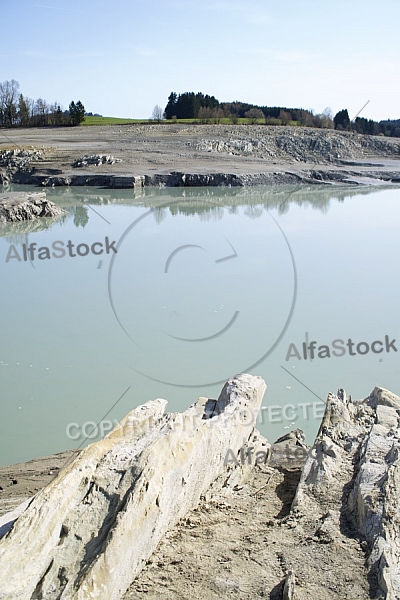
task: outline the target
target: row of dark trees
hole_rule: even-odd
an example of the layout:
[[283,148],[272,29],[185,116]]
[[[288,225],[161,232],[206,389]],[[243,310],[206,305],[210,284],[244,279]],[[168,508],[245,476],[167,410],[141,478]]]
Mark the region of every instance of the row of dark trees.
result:
[[327,108],[319,115],[310,110],[295,108],[259,106],[238,101],[232,102],[220,102],[213,96],[205,95],[201,93],[186,92],[182,94],[172,92],[168,98],[168,102],[164,111],[164,119],[195,119],[205,123],[217,122],[224,118],[230,118],[233,123],[237,122],[239,118],[247,118],[253,123],[263,123],[271,125],[298,125],[310,127],[326,128],[355,131],[359,133],[400,137],[400,120],[378,122],[358,117],[351,123],[347,109],[340,110],[333,118],[331,109]]
[[358,117],[351,123],[347,109],[343,109],[337,113],[334,118],[334,125],[336,129],[354,131],[361,134],[382,135],[389,137],[400,137],[400,119],[396,120],[388,120],[379,122],[369,119]]
[[169,96],[167,105],[165,109],[165,119],[171,119],[174,117],[182,119],[198,119],[201,109],[208,109],[212,111],[218,108],[220,104],[218,100],[214,96],[204,95],[201,93],[188,92],[178,95],[174,91]]
[[168,102],[164,111],[164,118],[169,119],[197,119],[204,122],[210,122],[225,118],[229,118],[234,122],[241,118],[248,118],[252,122],[264,122],[268,124],[285,125],[292,123],[300,125],[333,128],[332,112],[327,108],[322,114],[316,115],[310,110],[281,107],[275,107],[259,106],[238,101],[230,102],[220,102],[213,96],[205,95],[201,93],[186,92],[182,94],[172,92],[168,98]]
[[363,118],[357,117],[354,123],[351,124],[351,128],[359,133],[377,135],[383,135],[389,137],[400,137],[400,119],[394,120],[389,120],[377,122],[370,119],[370,120]]
[[83,105],[79,100],[76,104],[73,100],[68,109],[64,111],[58,101],[51,104],[41,98],[35,100],[23,95],[20,91],[19,81],[13,80],[8,81],[0,82],[0,126],[7,127],[14,127],[19,126],[23,127],[52,126],[78,125],[83,122],[85,115],[85,109]]

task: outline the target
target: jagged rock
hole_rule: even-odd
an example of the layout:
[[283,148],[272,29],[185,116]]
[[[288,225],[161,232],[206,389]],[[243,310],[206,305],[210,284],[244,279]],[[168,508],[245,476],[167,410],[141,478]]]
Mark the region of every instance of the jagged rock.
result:
[[372,407],[375,408],[379,405],[384,406],[388,406],[400,411],[400,398],[394,394],[383,388],[377,387],[376,386],[369,398],[369,402]]
[[202,399],[182,414],[165,414],[166,401],[160,399],[149,402],[129,413],[116,428],[101,441],[88,447],[45,488],[31,502],[0,543],[0,598],[10,600],[27,600],[32,598],[72,600],[106,599],[113,600],[119,599],[152,553],[165,532],[198,503],[200,498],[219,477],[223,483],[227,476],[224,461],[227,447],[238,453],[242,445],[254,435],[254,425],[241,422],[240,413],[246,410],[255,414],[259,409],[266,386],[262,378],[249,375],[239,375],[226,383],[217,402]]
[[42,179],[42,176],[34,176],[35,180],[41,187],[58,187],[69,186],[71,183],[71,177],[67,176],[55,176],[53,175]]
[[19,172],[30,171],[32,168],[32,163],[43,159],[43,155],[42,151],[35,149],[13,148],[15,149],[8,149],[0,152],[0,183],[7,183],[13,180],[14,175]]
[[95,155],[85,156],[77,160],[71,165],[76,168],[87,166],[90,165],[99,166],[105,164],[112,165],[121,162],[123,160],[110,155],[105,155],[93,154]]
[[43,187],[74,186],[93,186],[120,189],[133,188],[136,192],[145,186],[145,176],[123,175],[107,175],[99,173],[93,175],[89,174],[65,176],[50,176],[43,178],[43,176],[34,174],[29,176],[29,181],[25,175],[23,183],[30,183],[39,185]]
[[59,217],[67,212],[47,199],[45,192],[39,192],[35,193],[31,192],[11,192],[0,195],[0,222],[17,222],[45,217]]
[[221,153],[240,156],[252,156],[260,158],[271,157],[278,157],[286,160],[290,159],[300,162],[315,162],[317,156],[318,163],[329,163],[342,164],[344,159],[353,163],[355,158],[363,158],[365,154],[376,155],[387,153],[394,156],[398,156],[400,149],[400,145],[381,140],[373,136],[367,136],[351,135],[337,131],[325,131],[300,128],[279,128],[253,127],[254,137],[231,137],[225,140],[217,139],[203,139],[192,143],[197,151]]
[[293,571],[289,571],[285,579],[282,599],[285,600],[295,600],[295,575]]
[[[353,401],[342,391],[328,396],[328,406],[315,443],[308,455],[299,486],[300,469],[269,462],[252,469],[247,460],[238,465],[230,464],[207,486],[196,469],[182,477],[185,456],[206,452],[204,439],[188,415],[165,415],[161,410],[159,419],[149,427],[145,422],[139,435],[128,436],[146,417],[134,414],[109,443],[108,449],[75,464],[84,469],[79,486],[70,473],[64,489],[71,499],[78,490],[84,500],[69,511],[63,506],[65,517],[57,522],[48,509],[48,560],[54,559],[42,581],[47,585],[69,576],[79,587],[71,597],[68,588],[38,588],[30,598],[109,598],[107,590],[83,592],[78,583],[88,584],[92,575],[99,582],[109,568],[123,569],[133,559],[129,541],[151,537],[151,530],[160,535],[160,521],[175,508],[165,500],[166,484],[160,482],[158,469],[172,473],[169,483],[182,501],[192,477],[198,476],[199,486],[208,487],[198,506],[167,531],[154,553],[124,596],[125,600],[136,600],[146,592],[151,598],[175,596],[218,599],[232,594],[248,600],[261,596],[282,600],[284,583],[290,593],[290,572],[296,575],[295,598],[299,600],[356,598],[397,599],[399,521],[398,415],[400,398],[380,387],[363,401]],[[0,519],[0,532],[11,531],[3,541],[10,540],[21,527],[15,542],[21,542],[16,552],[7,556],[9,563],[16,562],[15,571],[27,560],[19,556],[23,549],[32,556],[32,537],[39,524],[45,532],[45,504],[42,497],[40,502],[30,500],[30,508],[21,507],[6,519]],[[194,414],[210,429],[205,438],[215,447],[213,424],[229,410],[226,398],[236,401],[230,392],[218,403],[207,398],[199,399]],[[266,452],[271,447],[250,426],[234,448],[240,463],[240,453],[263,446]],[[304,444],[304,434],[297,430],[280,438],[276,443],[302,450]],[[159,454],[154,483],[148,476],[149,459],[154,442]],[[7,589],[10,568],[0,557],[0,590]],[[128,515],[132,501],[142,512],[141,527]],[[21,525],[33,506],[36,511],[30,521],[36,529],[29,531]],[[160,433],[169,439],[172,425],[180,434],[161,445]],[[181,459],[167,460],[173,446]],[[139,448],[137,459],[129,455],[130,448]],[[153,443],[145,435],[151,430],[154,434]],[[96,463],[91,474],[86,471],[88,465]],[[297,487],[297,501],[289,511]],[[79,575],[73,572],[74,561],[78,564]],[[117,547],[122,565],[116,565]],[[229,443],[220,452],[222,461]],[[79,543],[88,553],[83,558]],[[143,490],[141,501],[134,494]],[[19,598],[10,592],[8,598]]]
[[305,442],[305,436],[303,430],[297,429],[288,433],[281,437],[272,444],[270,448],[269,459],[269,465],[280,468],[285,468],[289,467],[296,468],[303,465],[309,452],[310,448]]
[[321,524],[316,531],[316,536],[321,544],[322,543],[329,544],[334,543],[337,538],[337,533],[340,527],[340,512],[337,510],[330,510],[323,516]]
[[390,600],[400,599],[400,513],[399,506],[400,484],[400,398],[382,388],[376,387],[366,400],[352,402],[342,390],[328,396],[326,410],[313,448],[304,466],[297,492],[292,505],[292,511],[306,514],[322,512],[326,509],[341,507],[340,514],[331,511],[328,524],[326,516],[321,518],[325,523],[316,533],[331,542],[339,531],[343,519],[352,525],[357,533],[366,543],[370,573],[377,581],[377,587],[374,591],[375,595]]

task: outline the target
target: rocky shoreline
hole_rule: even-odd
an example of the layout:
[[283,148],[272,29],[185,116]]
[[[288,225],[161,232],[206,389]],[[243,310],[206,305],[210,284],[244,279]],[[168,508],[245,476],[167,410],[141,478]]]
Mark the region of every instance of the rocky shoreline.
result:
[[45,192],[28,193],[24,192],[9,192],[0,194],[0,223],[19,222],[44,218],[48,218],[55,219],[67,213],[66,211],[46,198]]
[[[57,475],[43,490],[0,519],[0,597],[9,600],[40,598],[133,600],[166,597],[176,600],[229,597],[250,600],[259,597],[281,600],[396,599],[400,597],[399,550],[400,521],[397,501],[400,490],[399,449],[400,397],[377,386],[366,399],[354,401],[342,390],[328,395],[325,413],[312,449],[306,446],[300,429],[288,434],[272,445],[253,428],[234,416],[245,410],[258,411],[266,385],[261,378],[241,374],[227,381],[218,400],[201,398],[182,414],[165,413],[166,401],[157,399],[133,410],[104,439],[75,454],[51,457],[24,466],[33,487],[34,473],[42,468],[44,476]],[[14,478],[9,487],[18,486],[18,464],[7,473]],[[0,470],[1,488],[5,485],[4,468]],[[237,460],[226,460],[232,453]]]
[[267,185],[310,184],[357,184],[369,185],[400,184],[400,172],[394,171],[350,171],[343,170],[339,172],[335,170],[310,170],[293,173],[286,171],[271,173],[243,174],[210,173],[204,174],[176,172],[168,174],[144,175],[145,176],[93,174],[70,176],[46,176],[23,173],[16,174],[12,179],[12,183],[35,185],[39,187],[78,186],[93,186],[105,188],[126,189],[132,188],[136,189],[153,186],[162,187],[237,187]]
[[0,141],[0,183],[6,186],[13,183],[34,185],[40,187],[73,186],[94,186],[110,188],[140,188],[150,186],[173,187],[277,185],[309,183],[375,185],[400,183],[400,143],[397,138],[387,138],[330,130],[306,128],[237,125],[163,125],[89,127],[52,129],[7,130],[7,141]]

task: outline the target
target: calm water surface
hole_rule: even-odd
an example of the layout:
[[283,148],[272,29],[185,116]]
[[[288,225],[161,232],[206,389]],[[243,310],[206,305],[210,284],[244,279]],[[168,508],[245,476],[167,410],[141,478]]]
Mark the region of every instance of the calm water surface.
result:
[[[0,464],[8,464],[79,446],[99,421],[104,431],[134,407],[158,396],[169,400],[169,411],[182,411],[200,396],[217,397],[224,380],[241,371],[263,376],[268,386],[257,428],[272,441],[295,427],[303,428],[310,443],[317,430],[327,393],[342,387],[355,398],[366,397],[376,384],[400,394],[398,373],[400,350],[399,311],[400,189],[297,187],[248,189],[159,189],[135,195],[132,190],[56,189],[46,193],[68,213],[57,222],[37,221],[0,227],[1,315],[0,377],[1,383]],[[303,343],[315,342],[314,358],[303,354]],[[37,244],[30,260],[24,260],[24,245]]]

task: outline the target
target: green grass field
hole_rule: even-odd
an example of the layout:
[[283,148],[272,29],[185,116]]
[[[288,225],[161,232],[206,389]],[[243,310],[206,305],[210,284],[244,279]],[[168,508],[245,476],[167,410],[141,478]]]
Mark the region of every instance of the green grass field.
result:
[[104,117],[86,116],[84,122],[81,124],[84,126],[107,125],[120,125],[133,123],[137,123],[148,122],[143,120],[137,119],[128,119],[112,117]]
[[[157,121],[149,119],[128,119],[113,117],[104,117],[86,116],[85,121],[81,124],[84,126],[113,125],[138,124],[157,124]],[[184,119],[164,120],[160,121],[160,124],[169,124],[173,123],[188,124],[223,124],[227,125],[234,124],[232,118],[227,117],[225,118],[220,118],[216,119],[212,118],[206,120],[204,119]],[[244,118],[237,118],[237,124],[266,124],[264,120],[259,119],[254,123],[254,119]],[[270,124],[279,125],[281,124],[278,119],[274,119],[275,122]],[[288,125],[299,125],[299,122],[291,121]]]

